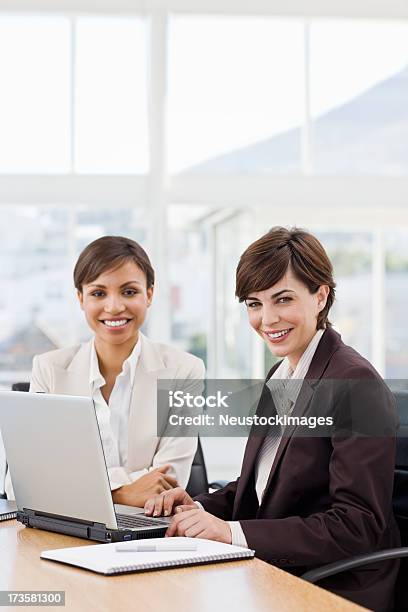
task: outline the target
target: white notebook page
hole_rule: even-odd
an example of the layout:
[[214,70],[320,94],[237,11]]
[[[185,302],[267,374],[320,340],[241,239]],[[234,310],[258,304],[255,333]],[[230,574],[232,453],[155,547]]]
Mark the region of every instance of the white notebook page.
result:
[[[41,553],[41,558],[66,563],[106,574],[116,573],[126,571],[135,571],[160,567],[173,567],[179,565],[238,558],[250,558],[254,556],[254,551],[244,548],[197,538],[193,538],[198,550],[193,551],[145,552],[133,552],[115,551],[116,543],[85,546],[45,551]],[[166,544],[166,538],[150,538],[121,543],[121,547],[140,545],[152,545],[156,543],[162,545]],[[168,540],[170,544],[176,542],[180,543],[184,541],[191,542],[190,538],[175,537]]]

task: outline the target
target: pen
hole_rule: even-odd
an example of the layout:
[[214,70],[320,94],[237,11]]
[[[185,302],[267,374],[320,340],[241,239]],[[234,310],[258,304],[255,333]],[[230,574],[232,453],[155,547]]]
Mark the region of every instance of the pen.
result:
[[186,551],[193,551],[197,550],[197,544],[193,542],[189,543],[177,543],[155,544],[154,545],[146,544],[135,545],[129,546],[127,543],[117,544],[115,548],[116,552],[163,552]]

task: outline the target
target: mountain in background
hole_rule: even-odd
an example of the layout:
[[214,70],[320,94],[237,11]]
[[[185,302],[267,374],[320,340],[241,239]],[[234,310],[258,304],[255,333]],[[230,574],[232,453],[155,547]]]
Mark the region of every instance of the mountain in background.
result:
[[[313,121],[312,145],[313,149],[313,171],[318,174],[353,174],[357,173],[370,174],[408,174],[408,67],[402,71],[374,86],[345,104],[337,107]],[[299,173],[301,132],[300,128],[294,128],[258,143],[214,157],[202,163],[190,167],[185,172],[197,174],[252,174]]]

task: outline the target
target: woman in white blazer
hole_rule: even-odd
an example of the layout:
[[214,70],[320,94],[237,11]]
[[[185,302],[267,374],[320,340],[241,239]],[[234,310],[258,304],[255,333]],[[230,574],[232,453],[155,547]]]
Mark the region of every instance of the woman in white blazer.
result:
[[[205,365],[200,359],[179,349],[151,341],[139,331],[153,298],[154,272],[147,255],[140,245],[125,237],[105,236],[89,244],[80,255],[74,270],[74,280],[80,305],[95,336],[85,344],[53,351],[34,357],[30,391],[72,395],[91,396],[94,401],[108,468],[114,503],[142,506],[151,495],[178,486],[186,486],[197,444],[195,437],[157,437],[157,380],[165,379],[179,380],[184,391],[195,393],[201,388]],[[9,477],[6,478],[6,491],[10,499],[14,497]]]

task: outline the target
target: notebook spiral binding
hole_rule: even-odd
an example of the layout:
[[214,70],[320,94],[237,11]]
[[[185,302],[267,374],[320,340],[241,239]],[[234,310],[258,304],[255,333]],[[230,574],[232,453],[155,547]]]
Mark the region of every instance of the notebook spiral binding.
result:
[[16,512],[12,512],[14,511],[7,513],[5,513],[0,515],[0,521],[2,521],[14,519],[16,518]]
[[234,553],[215,555],[206,555],[202,557],[198,557],[194,558],[194,563],[191,563],[192,560],[187,558],[181,559],[140,564],[134,565],[116,566],[109,569],[108,574],[125,573],[135,571],[139,571],[172,567],[190,565],[196,565],[202,563],[208,563],[220,561],[236,560],[242,558],[249,558],[253,556],[252,551],[248,550],[238,554]]

